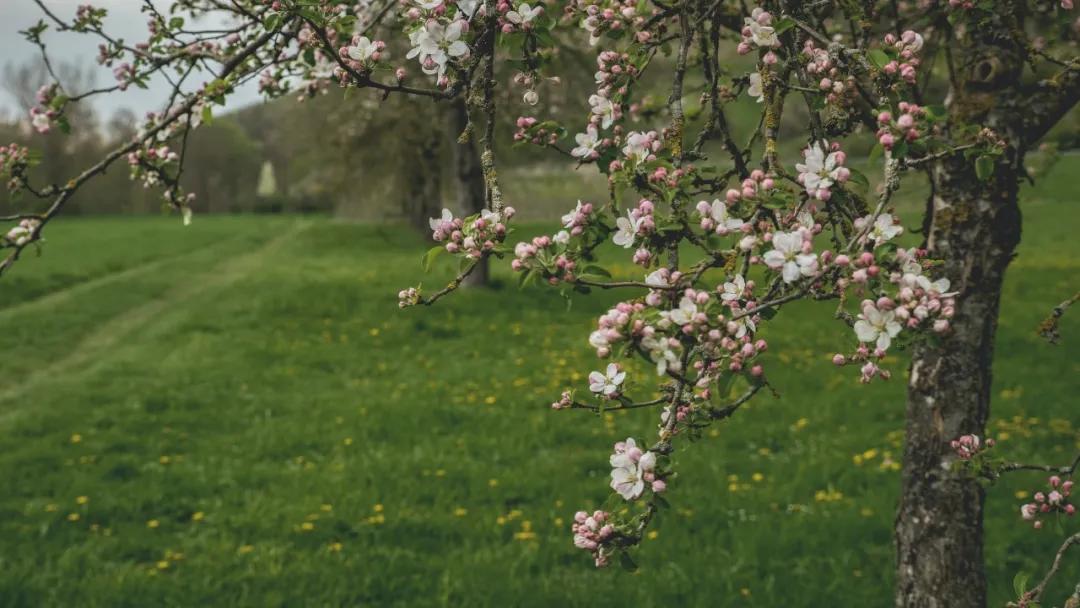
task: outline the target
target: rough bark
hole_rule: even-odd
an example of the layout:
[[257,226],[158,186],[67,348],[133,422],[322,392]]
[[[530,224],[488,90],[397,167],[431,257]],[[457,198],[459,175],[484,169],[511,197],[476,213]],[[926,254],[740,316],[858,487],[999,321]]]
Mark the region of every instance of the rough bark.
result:
[[1025,142],[1015,106],[1023,52],[1009,38],[989,29],[958,41],[959,76],[953,83],[949,108],[951,124],[988,125],[1013,145],[997,160],[992,178],[979,180],[972,159],[959,152],[942,160],[933,169],[934,192],[925,242],[932,258],[944,260],[943,274],[951,280],[951,290],[957,292],[952,331],[937,343],[922,344],[914,348],[908,388],[906,435],[901,500],[896,523],[897,573],[895,605],[906,608],[974,608],[986,606],[987,592],[983,556],[983,520],[984,490],[976,481],[951,472],[947,467],[951,459],[950,441],[963,434],[983,435],[990,409],[993,352],[1002,283],[1020,237],[1021,219],[1017,196]]
[[[464,215],[479,213],[484,207],[485,198],[484,183],[480,157],[471,139],[461,137],[468,126],[468,114],[464,99],[454,100],[449,109],[450,118],[449,122],[454,175],[453,183],[455,188],[456,206]],[[489,265],[486,258],[480,264],[463,282],[463,286],[481,286],[487,284],[489,276]]]
[[909,379],[902,498],[896,529],[898,574],[896,604],[903,607],[972,608],[986,606],[986,585],[983,560],[983,517],[984,489],[974,480],[948,471],[949,441],[963,434],[982,435],[989,415],[993,351],[1002,281],[1020,235],[1016,172],[1001,166],[992,186],[980,189],[970,161],[957,157],[937,168],[937,187],[928,244],[932,257],[946,259],[944,270],[958,294],[952,333],[936,344],[924,344],[915,348]]

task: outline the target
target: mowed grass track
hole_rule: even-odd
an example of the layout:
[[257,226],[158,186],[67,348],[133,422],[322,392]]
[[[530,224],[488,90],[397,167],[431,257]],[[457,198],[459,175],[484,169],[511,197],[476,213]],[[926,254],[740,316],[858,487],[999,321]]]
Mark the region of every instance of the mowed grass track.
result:
[[[791,306],[770,326],[767,372],[782,396],[761,398],[702,441],[679,450],[668,510],[638,553],[639,572],[596,571],[569,539],[573,511],[598,504],[606,495],[610,444],[627,436],[652,437],[655,412],[602,417],[547,409],[560,390],[599,366],[584,337],[617,293],[576,300],[571,309],[550,289],[518,291],[504,266],[495,272],[504,287],[458,293],[430,309],[398,311],[395,293],[408,284],[441,285],[449,270],[421,278],[423,239],[400,228],[336,223],[327,219],[202,217],[185,229],[174,219],[66,219],[51,229],[44,257],[25,259],[0,286],[0,606],[891,606],[891,527],[898,490],[904,379],[861,387],[853,370],[832,368],[828,355],[851,344],[850,331],[831,320],[832,303]],[[1010,459],[1065,463],[1080,445],[1077,402],[1080,323],[1066,316],[1063,345],[1051,347],[1035,336],[1034,327],[1052,306],[1076,290],[1079,248],[1070,172],[1064,168],[1026,196],[1024,245],[1009,275],[996,358],[993,433]],[[992,489],[987,505],[988,565],[994,606],[1005,603],[1017,570],[1040,574],[1062,536],[1051,527],[1035,533],[1018,519],[1019,492],[1040,487],[1041,475],[1020,475]],[[1070,559],[1049,598],[1061,598],[1080,577],[1080,559]]]

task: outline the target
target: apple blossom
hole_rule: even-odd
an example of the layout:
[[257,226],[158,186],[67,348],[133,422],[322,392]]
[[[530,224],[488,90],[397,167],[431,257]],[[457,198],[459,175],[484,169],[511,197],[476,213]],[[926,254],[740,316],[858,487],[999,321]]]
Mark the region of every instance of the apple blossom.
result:
[[626,377],[626,372],[622,371],[617,363],[610,363],[604,372],[600,372],[594,371],[589,374],[589,387],[591,391],[606,397],[613,397],[619,393],[621,384],[623,383]]
[[812,254],[803,253],[803,237],[797,233],[790,233],[778,232],[773,233],[771,243],[774,248],[764,254],[763,260],[768,267],[776,270],[780,270],[784,281],[790,283],[795,281],[802,277],[812,276],[818,269],[817,257]]

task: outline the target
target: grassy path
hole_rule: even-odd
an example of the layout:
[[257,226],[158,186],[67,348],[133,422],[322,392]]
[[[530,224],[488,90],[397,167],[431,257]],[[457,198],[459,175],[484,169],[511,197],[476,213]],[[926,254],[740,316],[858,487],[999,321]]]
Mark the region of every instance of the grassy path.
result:
[[[183,276],[183,280],[151,299],[137,303],[100,322],[69,351],[59,358],[30,372],[17,383],[0,388],[0,412],[11,401],[61,376],[82,371],[114,355],[117,348],[129,342],[136,332],[153,333],[147,324],[163,322],[163,314],[175,310],[181,310],[195,298],[214,290],[222,290],[263,267],[282,246],[312,224],[308,221],[298,220],[260,247],[235,257],[225,256],[218,259],[216,264],[194,268]],[[123,286],[123,282],[137,279],[145,274],[167,267],[190,267],[187,263],[193,254],[187,253],[156,260],[56,291],[37,299],[25,302],[0,311],[0,324],[25,312],[61,306],[96,290]],[[14,409],[0,414],[0,424],[7,422],[20,410]],[[211,251],[225,253],[228,248],[220,245]]]

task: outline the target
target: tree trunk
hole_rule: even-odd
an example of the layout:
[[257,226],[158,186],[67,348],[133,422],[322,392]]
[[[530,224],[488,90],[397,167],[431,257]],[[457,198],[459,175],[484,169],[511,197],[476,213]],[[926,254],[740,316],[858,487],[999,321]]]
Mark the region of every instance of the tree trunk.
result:
[[987,138],[1002,138],[1009,146],[995,159],[993,175],[979,180],[974,160],[957,151],[935,164],[931,177],[933,190],[924,235],[930,258],[945,262],[939,271],[950,280],[956,303],[950,331],[937,344],[921,343],[914,348],[909,380],[901,499],[895,527],[897,556],[896,606],[907,608],[983,608],[988,601],[983,552],[983,522],[984,490],[976,481],[949,470],[954,457],[949,442],[964,434],[984,435],[989,415],[993,352],[1003,278],[1020,238],[1021,217],[1017,199],[1024,151],[1031,142],[1021,128],[1023,104],[1018,102],[1024,51],[1007,32],[1023,26],[1024,3],[1008,0],[1002,3],[993,24],[959,33],[951,42],[951,87],[948,99],[949,125],[981,125],[993,131]]
[[915,348],[909,378],[902,498],[896,526],[897,553],[897,606],[908,607],[972,608],[986,606],[986,584],[983,561],[983,489],[976,481],[950,472],[951,440],[965,434],[983,435],[989,411],[993,349],[1003,277],[1020,237],[1020,213],[1017,201],[1017,173],[1004,162],[998,164],[991,184],[980,184],[970,161],[958,155],[937,167],[931,224],[927,244],[932,258],[946,260],[942,269],[957,293],[952,330],[938,345],[922,344]]
[[[468,125],[468,114],[464,99],[458,99],[453,101],[449,110],[450,135],[453,158],[456,206],[465,215],[478,213],[484,208],[485,200],[484,179],[479,155],[470,138],[462,140],[462,135]],[[481,286],[487,284],[489,276],[489,261],[485,258],[463,283],[463,286]]]
[[406,194],[402,199],[403,211],[409,222],[421,233],[430,236],[429,218],[438,216],[440,211],[441,185],[439,166],[441,156],[439,130],[421,126],[417,130],[415,141],[410,143],[409,150],[413,160],[405,163],[399,178],[403,180],[402,191]]

